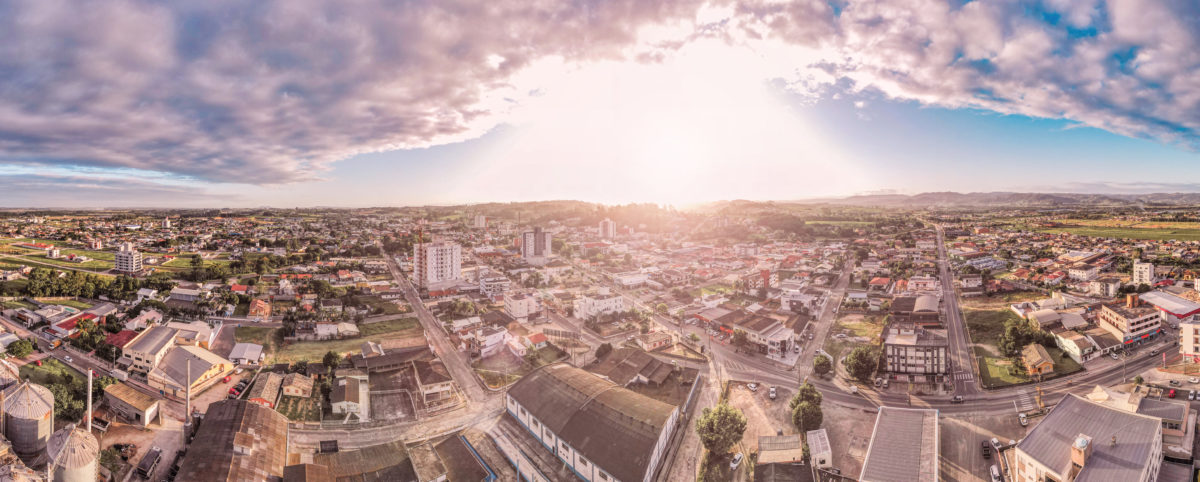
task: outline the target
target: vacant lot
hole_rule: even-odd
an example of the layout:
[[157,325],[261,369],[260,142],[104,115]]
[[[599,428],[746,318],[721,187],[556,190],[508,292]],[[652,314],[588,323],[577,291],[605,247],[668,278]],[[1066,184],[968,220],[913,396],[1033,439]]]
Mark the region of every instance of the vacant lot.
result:
[[359,330],[362,336],[366,338],[401,331],[409,331],[422,332],[421,328],[416,318],[404,318],[396,320],[390,320],[374,323],[366,323],[359,325]]
[[[992,388],[1028,382],[1030,378],[1023,372],[1012,370],[1012,360],[993,356],[981,347],[975,347],[974,353],[978,357],[980,372],[983,376],[983,383],[985,387]],[[1055,363],[1055,373],[1046,377],[1047,380],[1075,373],[1082,370],[1081,366],[1067,356],[1059,348],[1047,347],[1047,351]]]
[[369,324],[364,324],[359,326],[361,337],[338,340],[296,342],[279,347],[274,356],[276,362],[293,362],[302,360],[319,361],[329,350],[340,354],[358,351],[364,341],[381,341],[421,336],[422,330],[416,319],[405,319]]
[[1039,292],[1033,291],[1023,291],[998,295],[967,298],[961,299],[961,305],[964,310],[972,309],[975,310],[990,310],[1009,309],[1010,305],[1016,303],[1037,300],[1046,298],[1047,296]]
[[322,397],[318,388],[314,386],[314,395],[308,398],[289,396],[282,396],[279,401],[276,410],[292,421],[303,421],[316,422],[321,420],[322,405],[321,401]]
[[1200,223],[1190,222],[1164,222],[1121,220],[1080,220],[1071,219],[1061,221],[1062,226],[1051,228],[1042,228],[1037,231],[1053,233],[1068,233],[1082,236],[1124,239],[1177,240],[1200,240]]
[[966,322],[970,337],[973,343],[996,346],[1004,330],[1005,323],[1009,321],[1022,321],[1015,313],[1009,309],[999,310],[964,310],[964,318]]
[[69,376],[72,380],[72,384],[82,386],[86,379],[85,375],[66,365],[53,358],[43,358],[43,366],[40,367],[33,363],[26,364],[20,367],[19,372],[22,379],[27,379],[34,383],[46,386],[56,383],[60,383],[64,381],[64,376]]

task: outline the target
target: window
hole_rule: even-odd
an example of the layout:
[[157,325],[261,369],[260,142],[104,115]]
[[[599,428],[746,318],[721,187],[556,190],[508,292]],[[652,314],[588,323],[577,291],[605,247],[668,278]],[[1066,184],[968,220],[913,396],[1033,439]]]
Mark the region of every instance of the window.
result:
[[599,475],[600,480],[607,481],[609,480],[609,476],[605,473],[602,470],[601,472],[600,470]]

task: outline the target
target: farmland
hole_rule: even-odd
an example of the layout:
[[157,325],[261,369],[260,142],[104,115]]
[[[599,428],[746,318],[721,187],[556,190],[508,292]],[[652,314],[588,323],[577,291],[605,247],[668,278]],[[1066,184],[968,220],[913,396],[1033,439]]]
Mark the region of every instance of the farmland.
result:
[[1200,240],[1200,223],[1194,222],[1167,222],[1124,220],[1089,220],[1068,219],[1059,221],[1060,226],[1045,228],[1037,228],[1036,231],[1051,233],[1066,233],[1091,237],[1102,237],[1120,239],[1174,240],[1188,241]]

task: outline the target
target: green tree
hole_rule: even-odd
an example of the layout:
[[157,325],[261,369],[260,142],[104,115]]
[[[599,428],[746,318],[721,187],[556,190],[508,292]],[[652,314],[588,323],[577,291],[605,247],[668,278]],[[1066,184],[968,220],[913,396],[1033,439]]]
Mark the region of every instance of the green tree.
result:
[[608,354],[613,350],[612,345],[608,343],[603,343],[597,347],[595,354],[596,358],[598,359],[602,358]]
[[822,355],[817,355],[813,361],[814,370],[820,377],[832,371],[832,364],[829,358]]
[[101,343],[96,348],[96,355],[102,359],[114,364],[122,355],[122,348],[106,343]]
[[83,405],[74,392],[69,383],[55,383],[47,387],[52,393],[54,400],[54,413],[56,418],[68,420],[78,420],[82,414],[83,410]]
[[794,410],[797,405],[801,403],[806,402],[819,406],[822,402],[823,398],[822,394],[811,384],[806,382],[800,386],[800,387],[789,403],[789,409]]
[[1141,385],[1144,381],[1143,377],[1140,375],[1136,375],[1133,380],[1136,386],[1137,385]]
[[328,351],[323,358],[322,363],[327,369],[327,371],[331,371],[336,368],[340,364],[341,358],[338,354],[333,351]]
[[743,413],[739,410],[724,403],[722,403],[714,407],[704,409],[702,415],[696,421],[696,429],[704,447],[714,454],[722,455],[727,453],[737,441],[741,440],[745,431],[747,422]]
[[803,432],[810,430],[815,430],[819,428],[823,420],[823,412],[819,405],[805,401],[796,405],[792,411],[792,422],[796,428]]
[[740,329],[735,329],[733,334],[732,343],[736,346],[741,347],[745,347],[748,343],[749,340],[745,331]]
[[855,348],[846,358],[843,363],[850,374],[855,378],[861,381],[866,381],[870,379],[875,370],[877,362],[877,356],[876,351],[873,347],[864,345]]
[[18,358],[22,358],[28,355],[32,352],[34,347],[32,342],[28,340],[20,340],[13,342],[8,346],[6,351],[8,355]]

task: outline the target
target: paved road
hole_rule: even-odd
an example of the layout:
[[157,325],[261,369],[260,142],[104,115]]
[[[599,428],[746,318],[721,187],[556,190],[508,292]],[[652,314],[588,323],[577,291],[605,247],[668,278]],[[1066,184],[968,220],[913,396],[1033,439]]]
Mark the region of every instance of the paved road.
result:
[[392,257],[386,257],[388,264],[394,279],[400,283],[405,293],[406,298],[424,329],[426,337],[433,346],[434,350],[439,356],[470,402],[483,402],[498,395],[497,393],[486,390],[468,362],[456,348],[451,344],[440,322],[430,313],[421,300],[418,293]]
[[979,393],[976,377],[972,363],[973,357],[962,314],[950,269],[944,241],[944,231],[940,225],[935,225],[937,234],[940,275],[945,305],[947,333],[948,333],[950,370],[956,394],[964,396]]

